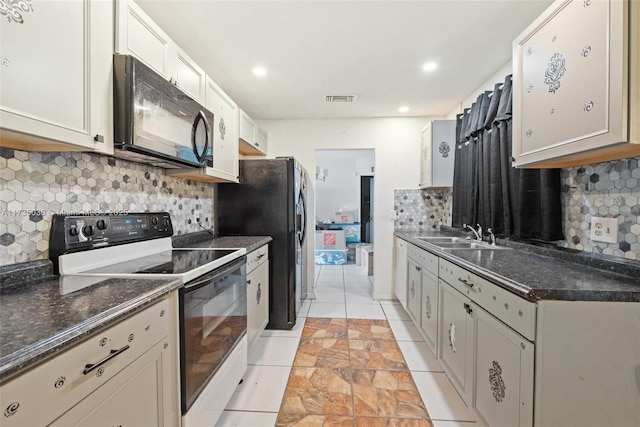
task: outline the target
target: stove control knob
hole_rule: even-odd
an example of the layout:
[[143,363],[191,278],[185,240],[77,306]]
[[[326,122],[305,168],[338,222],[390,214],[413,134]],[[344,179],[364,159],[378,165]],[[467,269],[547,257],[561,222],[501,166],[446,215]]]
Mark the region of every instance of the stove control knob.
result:
[[94,227],[91,225],[85,225],[82,229],[83,234],[86,236],[92,236],[94,233]]
[[107,227],[106,221],[102,219],[97,221],[96,225],[99,230],[105,230]]
[[170,225],[170,220],[168,219],[164,219],[163,222],[163,224],[167,229]]
[[157,225],[158,223],[158,219],[157,217],[153,217],[151,218],[151,222],[153,225]]
[[69,234],[72,236],[78,236],[79,232],[77,227],[74,227],[69,229]]

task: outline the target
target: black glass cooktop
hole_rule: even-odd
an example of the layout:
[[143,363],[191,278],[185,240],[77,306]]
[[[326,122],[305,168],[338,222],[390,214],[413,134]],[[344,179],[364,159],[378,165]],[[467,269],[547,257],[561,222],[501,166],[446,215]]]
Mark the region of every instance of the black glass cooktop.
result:
[[147,256],[86,271],[82,273],[103,274],[183,274],[233,253],[237,250],[218,249],[214,250],[190,250],[192,249],[178,250],[174,250],[162,252]]

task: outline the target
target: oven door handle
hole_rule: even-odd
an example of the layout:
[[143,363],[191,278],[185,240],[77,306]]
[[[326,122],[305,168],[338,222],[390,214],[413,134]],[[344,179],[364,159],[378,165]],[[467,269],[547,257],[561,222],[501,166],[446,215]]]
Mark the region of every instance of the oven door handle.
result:
[[231,272],[238,269],[242,265],[246,264],[246,256],[241,256],[243,257],[237,259],[214,271],[209,274],[194,280],[186,284],[183,288],[185,292],[193,291],[210,283],[217,280]]

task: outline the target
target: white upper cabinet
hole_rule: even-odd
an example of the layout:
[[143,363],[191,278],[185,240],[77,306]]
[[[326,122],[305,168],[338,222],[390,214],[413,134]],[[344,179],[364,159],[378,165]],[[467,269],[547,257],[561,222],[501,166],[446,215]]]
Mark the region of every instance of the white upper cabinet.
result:
[[421,174],[419,188],[432,188],[453,187],[453,171],[454,167],[456,120],[437,120],[431,122],[422,130],[421,137],[421,159],[420,168]]
[[198,66],[189,56],[176,45],[173,45],[173,49],[171,59],[173,63],[173,82],[180,88],[202,104],[206,103],[206,85],[207,77],[203,69]]
[[113,32],[113,8],[111,2],[34,0],[29,2],[11,2],[3,5],[9,9],[0,20],[0,37],[2,41],[0,48],[0,101],[1,145],[28,151],[74,150],[113,153],[112,60]]
[[640,155],[640,75],[639,69],[640,46],[640,7],[634,2],[619,0],[562,0],[554,3],[513,42],[513,153],[515,166],[542,167],[563,167],[604,161]]
[[266,155],[267,149],[267,133],[263,130],[258,128],[256,124],[250,116],[246,114],[243,110],[239,109],[238,117],[239,123],[239,153],[246,156],[261,156]]
[[202,68],[197,65],[140,7],[131,0],[117,0],[115,47],[116,53],[133,55],[160,74],[179,87],[199,102],[204,105],[205,101],[206,75]]
[[255,144],[259,151],[260,151],[265,154],[267,153],[268,145],[268,133],[263,129],[259,127],[256,127],[256,139]]
[[230,98],[226,94],[212,79],[207,77],[206,94],[206,106],[214,115],[214,123],[212,123],[213,139],[213,166],[197,169],[192,168],[166,171],[170,175],[202,181],[213,182],[238,182],[239,153],[238,148],[238,108],[234,101]]
[[152,20],[146,14],[140,7],[131,0],[116,0],[116,21],[115,44],[115,53],[130,54],[135,56],[151,68],[168,79],[172,78],[173,72],[171,65],[172,61],[172,42],[166,33]]

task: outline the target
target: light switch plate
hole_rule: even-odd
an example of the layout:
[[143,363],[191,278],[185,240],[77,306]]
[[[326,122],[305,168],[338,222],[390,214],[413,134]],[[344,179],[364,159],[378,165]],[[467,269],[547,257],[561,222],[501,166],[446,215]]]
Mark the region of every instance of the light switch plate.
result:
[[617,219],[615,218],[592,217],[591,222],[591,240],[596,241],[612,243],[617,243],[618,225]]

